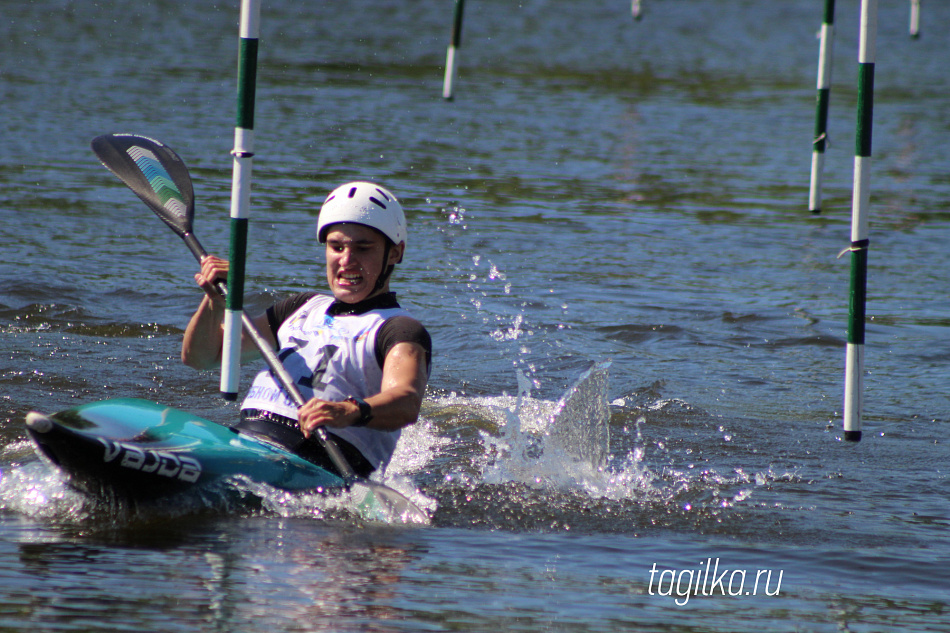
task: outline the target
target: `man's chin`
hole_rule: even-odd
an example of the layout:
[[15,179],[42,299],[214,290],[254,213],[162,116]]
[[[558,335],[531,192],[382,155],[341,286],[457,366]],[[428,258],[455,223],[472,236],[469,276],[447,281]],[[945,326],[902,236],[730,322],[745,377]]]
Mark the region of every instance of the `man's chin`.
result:
[[334,298],[342,303],[353,304],[357,303],[369,297],[370,293],[365,288],[357,289],[337,286],[333,290]]

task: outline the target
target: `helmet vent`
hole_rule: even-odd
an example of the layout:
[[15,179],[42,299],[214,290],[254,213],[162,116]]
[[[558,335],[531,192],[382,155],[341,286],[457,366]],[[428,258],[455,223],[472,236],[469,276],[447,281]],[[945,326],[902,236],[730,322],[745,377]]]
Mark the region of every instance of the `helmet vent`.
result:
[[321,208],[317,225],[317,239],[324,244],[330,225],[338,223],[350,223],[363,225],[375,229],[389,239],[392,244],[398,244],[406,242],[407,235],[405,214],[399,201],[389,190],[377,184],[368,182],[352,182],[341,186],[330,193]]

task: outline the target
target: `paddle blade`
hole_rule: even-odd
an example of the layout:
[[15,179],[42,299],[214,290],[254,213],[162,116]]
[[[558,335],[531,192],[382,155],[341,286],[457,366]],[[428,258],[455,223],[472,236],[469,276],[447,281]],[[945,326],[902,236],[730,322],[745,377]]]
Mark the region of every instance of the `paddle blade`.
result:
[[194,194],[190,175],[182,159],[168,146],[147,137],[128,134],[111,134],[97,137],[92,142],[92,148],[102,163],[137,195],[170,227],[181,236],[191,232],[194,213]]
[[358,480],[350,483],[349,491],[353,496],[353,500],[357,513],[364,519],[389,523],[397,523],[419,525],[429,525],[430,521],[428,514],[399,492],[382,484],[367,480]]

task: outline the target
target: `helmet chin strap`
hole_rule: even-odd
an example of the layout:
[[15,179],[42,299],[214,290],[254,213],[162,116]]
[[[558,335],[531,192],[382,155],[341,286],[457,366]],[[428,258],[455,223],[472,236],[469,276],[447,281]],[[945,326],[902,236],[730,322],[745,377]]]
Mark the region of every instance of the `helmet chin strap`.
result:
[[389,257],[392,246],[391,241],[387,239],[384,251],[383,264],[382,270],[375,284],[373,292],[377,292],[385,286],[395,267],[395,264],[388,264]]

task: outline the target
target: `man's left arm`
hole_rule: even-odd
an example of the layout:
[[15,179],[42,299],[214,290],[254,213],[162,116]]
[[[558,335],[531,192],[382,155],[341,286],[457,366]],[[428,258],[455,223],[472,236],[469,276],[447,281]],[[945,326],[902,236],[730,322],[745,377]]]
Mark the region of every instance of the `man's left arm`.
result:
[[367,426],[374,429],[391,431],[400,429],[417,421],[420,411],[428,379],[426,351],[421,344],[410,342],[402,342],[397,344],[390,350],[385,359],[380,393],[365,399],[372,406],[373,418]]

